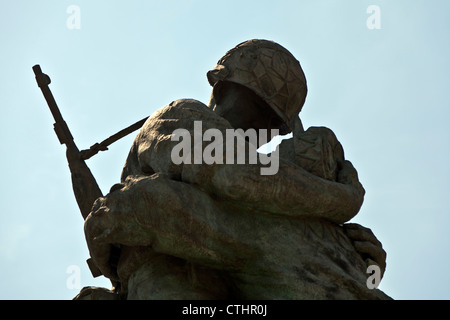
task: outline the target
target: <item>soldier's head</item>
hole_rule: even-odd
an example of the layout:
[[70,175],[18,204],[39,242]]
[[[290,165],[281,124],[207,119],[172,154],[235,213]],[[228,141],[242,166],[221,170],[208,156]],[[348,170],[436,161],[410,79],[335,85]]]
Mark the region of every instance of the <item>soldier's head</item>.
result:
[[210,107],[228,120],[236,128],[270,129],[275,128],[280,129],[281,135],[292,131],[294,118],[298,119],[298,115],[304,104],[307,92],[306,80],[300,64],[290,52],[275,42],[264,40],[249,40],[238,45],[229,51],[220,59],[215,67],[207,73],[208,81],[213,87],[210,103]]

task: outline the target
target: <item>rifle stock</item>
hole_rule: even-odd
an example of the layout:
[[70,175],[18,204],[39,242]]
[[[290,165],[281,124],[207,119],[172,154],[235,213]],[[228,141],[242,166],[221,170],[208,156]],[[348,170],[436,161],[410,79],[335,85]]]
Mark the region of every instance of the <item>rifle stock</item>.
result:
[[[36,65],[32,68],[35,74],[37,83],[41,90],[46,100],[55,121],[54,128],[56,134],[61,144],[66,144],[66,156],[71,174],[72,185],[76,200],[84,220],[87,218],[96,199],[103,196],[103,195],[92,173],[85,162],[82,158],[79,150],[75,143],[72,135],[67,125],[62,116],[51,91],[48,86],[51,82],[49,76],[43,73],[39,65]],[[94,262],[91,257],[87,262],[90,269],[94,277],[103,275]],[[111,249],[115,259],[118,260],[119,248],[114,245]],[[119,290],[120,284],[112,280],[114,290]]]

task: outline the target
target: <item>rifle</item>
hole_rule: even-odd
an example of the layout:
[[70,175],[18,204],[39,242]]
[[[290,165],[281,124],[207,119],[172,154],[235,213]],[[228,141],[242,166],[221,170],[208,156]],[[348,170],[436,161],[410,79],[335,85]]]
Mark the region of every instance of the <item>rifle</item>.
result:
[[[43,73],[39,65],[35,65],[33,68],[37,83],[43,94],[46,100],[55,121],[54,126],[54,130],[61,144],[66,145],[66,155],[69,167],[71,173],[72,185],[76,200],[84,220],[86,219],[90,212],[94,201],[103,195],[92,173],[85,162],[85,161],[100,151],[108,150],[109,145],[128,134],[142,127],[147,118],[143,119],[111,136],[100,143],[96,143],[88,149],[80,151],[76,145],[67,124],[64,120],[49,87],[51,80],[49,76]],[[94,277],[102,275],[101,271],[97,267],[91,257],[87,262]],[[117,263],[120,252],[118,247],[113,246],[111,254],[112,259],[111,263]],[[113,282],[114,289],[118,289],[119,284]]]

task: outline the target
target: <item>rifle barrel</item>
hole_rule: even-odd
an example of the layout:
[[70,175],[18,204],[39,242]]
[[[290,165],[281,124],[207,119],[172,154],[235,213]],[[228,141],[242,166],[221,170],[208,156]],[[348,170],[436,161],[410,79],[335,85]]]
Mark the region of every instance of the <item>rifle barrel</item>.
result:
[[147,117],[123,129],[111,136],[99,143],[96,143],[88,149],[82,150],[80,151],[80,155],[81,159],[86,160],[90,158],[96,154],[100,151],[108,150],[108,146],[118,140],[131,133],[132,132],[137,130],[141,128],[148,118]]
[[33,66],[33,70],[35,74],[37,83],[41,90],[52,114],[55,121],[54,129],[61,144],[67,144],[65,145],[78,153],[78,149],[75,144],[73,138],[67,125],[63,118],[51,91],[48,85],[52,82],[49,76],[43,73],[39,65]]

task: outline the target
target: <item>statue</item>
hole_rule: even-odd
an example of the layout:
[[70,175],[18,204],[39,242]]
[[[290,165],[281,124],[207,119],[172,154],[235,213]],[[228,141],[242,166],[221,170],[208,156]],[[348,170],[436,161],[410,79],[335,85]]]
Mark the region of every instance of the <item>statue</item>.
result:
[[[124,167],[120,182],[112,187],[109,194],[96,200],[85,222],[85,236],[93,260],[104,275],[121,286],[113,290],[86,288],[75,298],[163,299],[391,299],[379,289],[369,289],[366,284],[368,265],[377,265],[384,273],[386,254],[381,244],[369,229],[347,222],[357,214],[362,204],[365,192],[351,163],[345,159],[343,148],[332,131],[324,127],[311,127],[305,131],[298,115],[304,104],[307,92],[306,79],[299,63],[290,52],[275,42],[264,40],[251,40],[240,44],[228,52],[206,76],[213,89],[208,105],[192,99],[177,100],[160,109],[147,119],[134,141]],[[271,155],[257,157],[255,150],[270,138],[267,132],[284,134],[292,132],[294,138],[284,140]],[[240,133],[246,136],[229,152],[230,132],[239,133],[231,137],[232,143]],[[268,160],[276,161],[268,173]],[[248,161],[237,161],[243,152]]]

